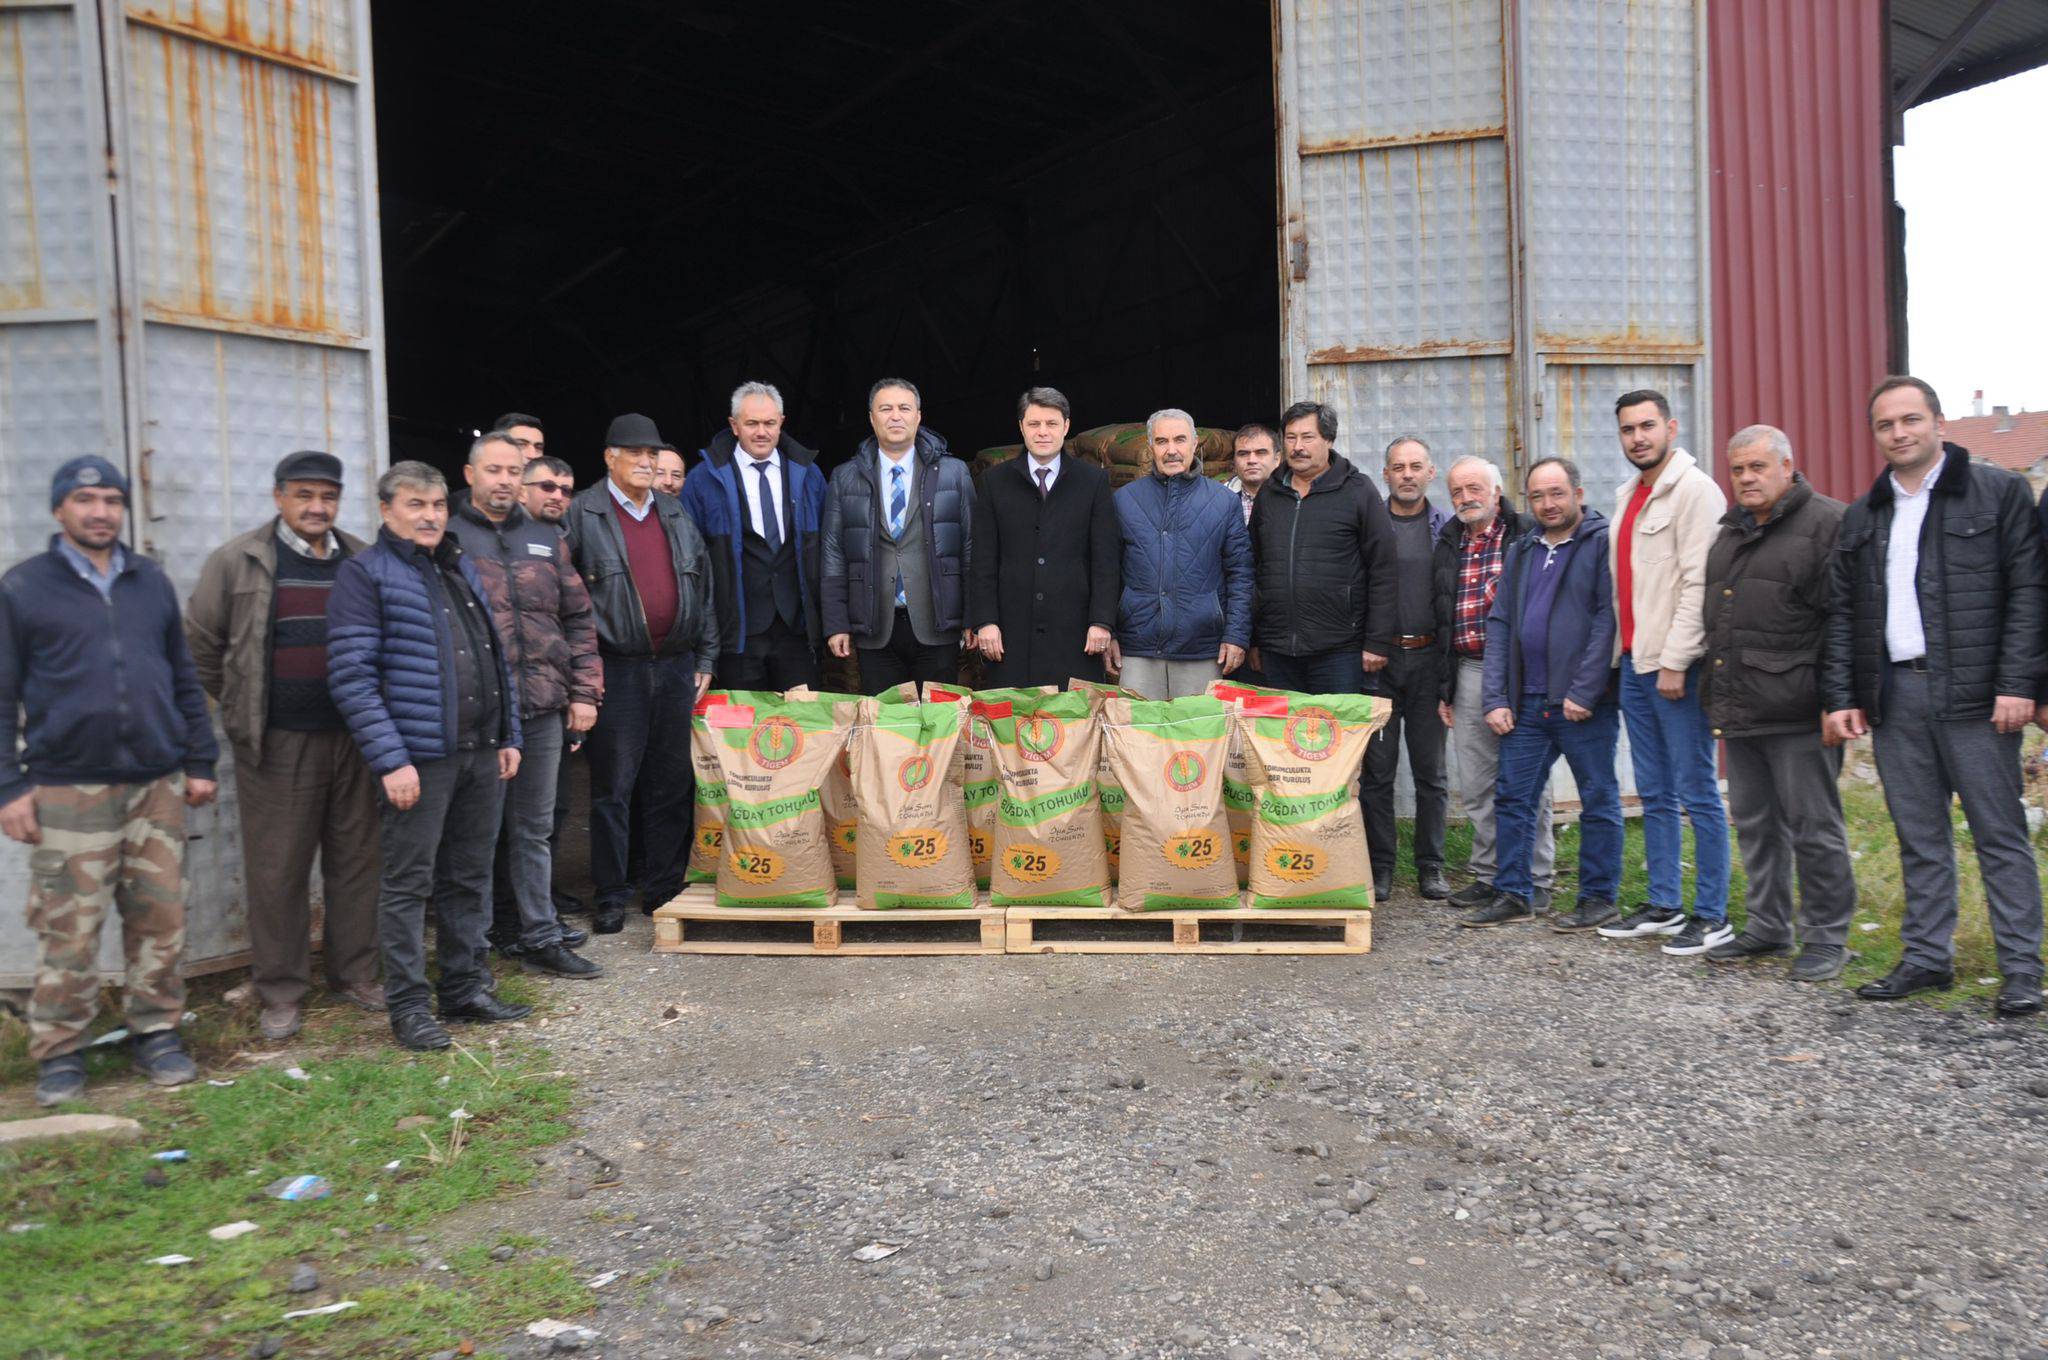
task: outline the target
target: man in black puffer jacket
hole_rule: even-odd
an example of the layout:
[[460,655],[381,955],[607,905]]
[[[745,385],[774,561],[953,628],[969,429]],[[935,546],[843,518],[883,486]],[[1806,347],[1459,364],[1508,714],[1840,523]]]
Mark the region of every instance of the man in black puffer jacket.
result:
[[1833,561],[1834,610],[1825,644],[1822,688],[1829,736],[1840,742],[1872,731],[1879,771],[1898,834],[1906,900],[1902,962],[1891,974],[1858,990],[1864,998],[1888,1000],[1952,986],[1952,936],[1958,914],[1951,803],[1959,795],[1975,843],[2004,983],[1995,1008],[2008,1017],[2041,1010],[2043,899],[2022,803],[2020,733],[2035,711],[2048,663],[2043,634],[2048,620],[2048,575],[2027,484],[2004,470],[1972,461],[1966,449],[1944,442],[1940,404],[1931,386],[1916,377],[1889,377],[1879,384],[1869,404],[1870,427],[1890,469],[1847,511]]
[[1830,565],[1845,506],[1816,492],[1794,468],[1790,439],[1777,428],[1759,424],[1738,432],[1728,446],[1727,469],[1736,496],[1707,555],[1703,619],[1706,648],[1698,693],[1714,735],[1725,741],[1729,807],[1747,876],[1747,920],[1743,933],[1706,951],[1708,960],[1724,964],[1793,953],[1793,868],[1796,856],[1799,885],[1798,955],[1790,970],[1794,981],[1821,981],[1839,976],[1846,963],[1846,942],[1857,899],[1838,787],[1843,748],[1822,742],[1819,685],[1820,655],[1833,598]]
[[1253,634],[1261,655],[1258,664],[1274,687],[1303,693],[1380,691],[1374,676],[1385,668],[1394,645],[1395,605],[1393,527],[1376,485],[1347,459],[1333,454],[1338,414],[1321,403],[1299,402],[1282,414],[1285,466],[1268,481],[1255,502],[1250,522],[1256,577]]

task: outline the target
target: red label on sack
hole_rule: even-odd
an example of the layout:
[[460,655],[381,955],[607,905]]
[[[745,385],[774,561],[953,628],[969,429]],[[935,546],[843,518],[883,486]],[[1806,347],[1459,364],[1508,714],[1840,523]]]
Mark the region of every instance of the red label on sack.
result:
[[1247,694],[1243,700],[1243,711],[1246,715],[1256,717],[1288,717],[1288,702],[1285,696]]
[[700,716],[706,714],[711,708],[726,705],[730,696],[724,693],[715,691],[708,693],[694,705],[693,710],[694,714]]
[[974,715],[989,719],[1010,718],[1012,711],[1012,704],[1008,700],[994,703],[984,703],[977,701],[972,706],[971,711]]
[[754,722],[754,709],[750,706],[737,706],[728,703],[714,706],[705,713],[707,724],[715,728],[751,727]]

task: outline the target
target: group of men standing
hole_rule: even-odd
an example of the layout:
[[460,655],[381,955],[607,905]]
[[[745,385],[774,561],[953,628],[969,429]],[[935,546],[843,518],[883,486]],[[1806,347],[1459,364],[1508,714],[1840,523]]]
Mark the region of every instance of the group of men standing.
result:
[[[406,1048],[446,1047],[445,1021],[498,1022],[528,1013],[494,996],[488,948],[558,977],[597,976],[552,881],[570,750],[587,752],[591,787],[591,932],[619,931],[637,885],[646,912],[681,888],[693,805],[688,714],[711,685],[776,690],[821,683],[822,657],[857,658],[864,689],[958,678],[963,652],[979,654],[985,685],[1023,687],[1113,676],[1150,699],[1198,694],[1223,674],[1292,691],[1382,694],[1393,711],[1363,770],[1364,835],[1382,899],[1395,873],[1394,774],[1404,748],[1414,777],[1416,886],[1478,928],[1535,920],[1722,962],[1793,953],[1795,979],[1839,976],[1856,892],[1836,785],[1844,741],[1872,732],[1908,883],[1904,963],[1860,994],[1885,999],[1950,985],[1956,887],[1949,804],[1960,793],[1984,874],[2005,982],[1998,1011],[2026,1015],[2041,1007],[2041,895],[2020,796],[2019,731],[2048,717],[2048,556],[2025,484],[1943,442],[1936,394],[1916,378],[1888,378],[1871,398],[1871,429],[1890,470],[1851,508],[1813,491],[1780,430],[1750,426],[1727,449],[1736,506],[1687,452],[1662,394],[1634,391],[1616,401],[1618,442],[1636,471],[1604,517],[1569,459],[1543,458],[1525,474],[1526,514],[1511,506],[1498,466],[1468,455],[1448,467],[1449,511],[1430,504],[1434,454],[1416,434],[1386,446],[1381,489],[1336,449],[1338,413],[1314,401],[1237,432],[1229,483],[1204,477],[1193,417],[1169,407],[1147,420],[1150,472],[1114,494],[1103,469],[1065,453],[1072,408],[1048,386],[1019,397],[1022,453],[974,480],[923,420],[917,388],[886,378],[869,391],[870,438],[828,478],[787,432],[777,389],[747,382],[695,468],[640,414],[611,422],[602,483],[579,491],[533,416],[511,412],[470,445],[459,495],[427,464],[401,461],[377,479],[380,531],[366,544],[336,529],[345,469],[329,453],[297,451],[275,468],[275,515],[214,552],[183,615],[162,570],[119,543],[128,484],[103,458],[73,458],[52,480],[53,544],[0,579],[0,742],[20,753],[0,776],[0,831],[33,847],[30,918],[40,949],[30,1020],[46,1104],[82,1091],[100,922],[116,908],[128,946],[127,1016],[138,1067],[166,1085],[196,1074],[180,1043],[183,809],[211,799],[216,751],[207,699],[218,705],[238,778],[254,985],[267,1038],[295,1033],[311,983],[309,879],[319,856],[329,989],[388,1018]],[[1622,911],[1617,741],[1626,728],[1643,812],[1648,899]],[[1571,767],[1582,806],[1577,900],[1557,911],[1549,776],[1560,756]],[[1454,893],[1444,871],[1449,754],[1473,833],[1470,885]],[[1727,925],[1731,819],[1750,875],[1747,929]],[[429,990],[422,929],[432,903],[439,977]],[[1689,913],[1681,877],[1688,821],[1695,869]]]

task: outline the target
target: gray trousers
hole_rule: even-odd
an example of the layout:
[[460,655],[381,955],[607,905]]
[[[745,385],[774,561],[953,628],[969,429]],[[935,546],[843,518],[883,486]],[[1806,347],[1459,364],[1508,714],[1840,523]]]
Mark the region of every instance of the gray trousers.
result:
[[[1481,701],[1484,659],[1458,658],[1459,670],[1453,704],[1455,721],[1450,736],[1459,804],[1472,825],[1472,845],[1468,867],[1479,881],[1492,883],[1497,869],[1495,808],[1500,738],[1486,725]],[[1555,850],[1551,794],[1547,780],[1536,812],[1537,830],[1531,862],[1531,879],[1536,889],[1546,894],[1553,890]]]
[[1220,677],[1220,670],[1214,660],[1181,660],[1125,656],[1118,683],[1152,700],[1161,700],[1202,695],[1210,682]]
[[529,716],[522,722],[523,748],[519,772],[505,787],[502,819],[493,862],[493,937],[532,951],[558,943],[562,932],[553,904],[551,843],[565,740],[565,713],[556,712]]
[[[428,1009],[428,1000],[423,923],[430,896],[434,905],[440,973],[438,991],[443,1005],[465,1001],[486,984],[492,855],[501,815],[504,785],[498,776],[498,753],[487,748],[416,763],[422,792],[412,808],[401,811],[383,802],[381,839],[383,863],[378,912],[388,1008],[392,1017]],[[442,881],[437,887],[437,857]]]
[[2021,734],[1999,735],[1987,719],[1947,720],[1935,712],[1929,698],[1928,675],[1892,666],[1886,688],[1883,723],[1874,727],[1874,749],[1889,811],[1897,831],[1906,904],[1901,930],[1904,962],[1945,972],[1951,968],[1958,907],[1952,802],[1959,795],[1976,850],[2001,973],[2009,979],[2042,976],[2043,900],[2022,803]]
[[1858,898],[1838,788],[1843,751],[1822,745],[1818,731],[1725,740],[1728,804],[1747,879],[1747,937],[1784,944],[1794,940],[1794,864],[1799,884],[1798,941],[1802,946],[1845,946]]
[[377,970],[378,784],[346,729],[310,733],[272,728],[265,732],[262,755],[236,747],[234,769],[242,834],[252,980],[263,1005],[301,1005],[311,983],[310,879],[317,853],[324,890],[323,949],[326,978],[331,987],[375,983]]

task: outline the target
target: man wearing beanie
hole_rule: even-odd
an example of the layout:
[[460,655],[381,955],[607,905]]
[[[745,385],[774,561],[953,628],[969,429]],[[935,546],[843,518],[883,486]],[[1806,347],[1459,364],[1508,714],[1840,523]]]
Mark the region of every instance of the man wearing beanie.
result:
[[317,851],[323,885],[325,978],[332,993],[369,1011],[384,1011],[383,989],[377,982],[378,813],[375,782],[327,689],[327,606],[340,564],[365,546],[335,527],[343,489],[343,463],[324,451],[299,451],[282,458],[273,474],[276,515],[224,544],[208,558],[186,609],[186,629],[201,685],[217,704],[232,748],[241,825],[252,981],[259,1000],[261,1033],[273,1042],[296,1034],[311,981],[310,876]]
[[52,480],[51,507],[59,529],[48,551],[17,564],[0,580],[0,832],[31,847],[28,923],[39,941],[35,985],[29,1007],[30,1053],[39,1063],[37,1103],[47,1106],[82,1095],[86,1075],[82,1049],[97,1008],[99,936],[110,910],[118,910],[127,966],[124,1006],[134,1062],[156,1085],[182,1085],[198,1075],[176,1032],[185,1005],[181,966],[185,922],[184,809],[212,801],[217,750],[204,697],[185,641],[175,591],[158,566],[119,543],[129,484],[122,473],[104,458],[86,454],[63,463]]

